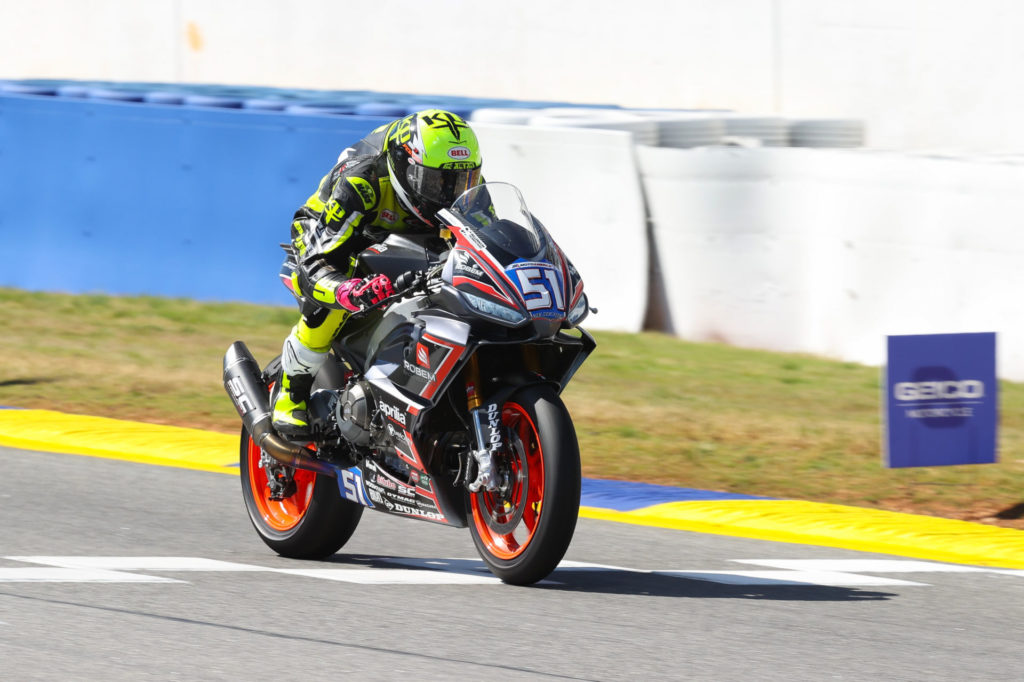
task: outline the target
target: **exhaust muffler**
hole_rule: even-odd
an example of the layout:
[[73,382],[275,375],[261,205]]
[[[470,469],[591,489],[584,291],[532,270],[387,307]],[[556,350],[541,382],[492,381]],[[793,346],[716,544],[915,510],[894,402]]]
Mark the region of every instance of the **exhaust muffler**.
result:
[[336,469],[329,464],[311,457],[305,448],[283,439],[273,431],[270,405],[267,387],[263,381],[259,366],[245,344],[236,340],[225,353],[223,364],[223,383],[241,418],[245,427],[258,447],[286,466],[308,470],[336,477]]

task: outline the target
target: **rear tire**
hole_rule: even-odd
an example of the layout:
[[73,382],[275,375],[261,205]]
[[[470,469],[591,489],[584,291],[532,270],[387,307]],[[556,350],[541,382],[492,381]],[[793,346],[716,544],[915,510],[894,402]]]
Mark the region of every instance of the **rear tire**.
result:
[[[341,498],[336,478],[300,469],[290,469],[295,485],[295,492],[282,500],[271,500],[267,473],[261,465],[261,451],[254,443],[247,429],[243,427],[240,440],[240,464],[242,493],[250,520],[263,542],[280,555],[300,559],[322,559],[335,554],[352,536],[362,515],[363,507]],[[264,373],[277,379],[279,375],[279,362],[274,360]]]
[[553,388],[547,385],[532,385],[517,391],[502,407],[502,422],[508,436],[508,449],[495,457],[495,468],[503,485],[496,491],[467,492],[471,534],[478,551],[490,570],[507,584],[526,585],[535,583],[550,574],[562,559],[572,539],[579,512],[581,479],[579,449],[573,425],[567,410]]

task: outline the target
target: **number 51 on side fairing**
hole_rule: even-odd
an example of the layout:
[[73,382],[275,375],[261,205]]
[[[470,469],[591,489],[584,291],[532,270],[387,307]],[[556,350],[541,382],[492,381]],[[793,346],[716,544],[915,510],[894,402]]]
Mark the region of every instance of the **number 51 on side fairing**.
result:
[[559,395],[595,346],[592,337],[578,326],[590,311],[580,275],[529,210],[515,186],[489,182],[469,190],[438,216],[445,225],[438,236],[393,236],[360,254],[360,270],[396,278],[396,296],[349,319],[316,379],[309,406],[314,434],[310,443],[291,443],[272,431],[268,394],[281,375],[279,358],[261,371],[242,341],[231,345],[224,359],[224,384],[243,420],[240,454],[243,495],[251,521],[265,543],[285,557],[322,558],[338,552],[354,531],[364,508],[470,529],[479,554],[493,573],[510,584],[529,584],[544,578],[557,566],[571,542],[578,514],[581,480],[579,450],[571,418]]

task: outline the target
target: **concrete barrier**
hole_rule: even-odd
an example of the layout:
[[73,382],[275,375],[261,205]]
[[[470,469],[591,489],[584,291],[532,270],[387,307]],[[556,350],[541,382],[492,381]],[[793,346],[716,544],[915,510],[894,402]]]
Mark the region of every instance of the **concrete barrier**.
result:
[[802,351],[874,365],[885,363],[885,335],[897,334],[992,331],[999,332],[999,370],[1003,378],[1024,379],[1024,306],[1018,293],[1024,286],[1024,205],[1024,165],[979,160],[817,150],[714,148],[683,150],[639,148],[639,161],[655,226],[656,249],[665,267],[669,303],[675,330],[682,337],[785,351]]
[[594,329],[638,331],[642,328],[648,300],[648,245],[644,210],[631,133],[606,130],[527,127],[474,122],[484,153],[484,172],[487,179],[508,181],[520,187],[529,207],[545,225],[581,273],[591,304],[600,311],[588,319],[587,326]]
[[35,290],[154,295],[283,304],[292,300],[276,277],[283,255],[277,244],[288,239],[291,216],[335,161],[339,151],[385,120],[380,118],[296,116],[265,111],[156,105],[87,99],[0,96],[0,255],[0,285]]

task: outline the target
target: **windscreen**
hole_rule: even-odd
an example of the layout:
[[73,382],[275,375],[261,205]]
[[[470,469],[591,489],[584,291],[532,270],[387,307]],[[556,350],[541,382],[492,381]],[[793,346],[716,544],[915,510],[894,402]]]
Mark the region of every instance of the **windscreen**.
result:
[[521,194],[514,186],[507,183],[486,183],[470,189],[456,200],[451,210],[459,216],[487,246],[489,252],[505,265],[520,259],[532,259],[540,257],[546,252],[549,241],[527,208]]

